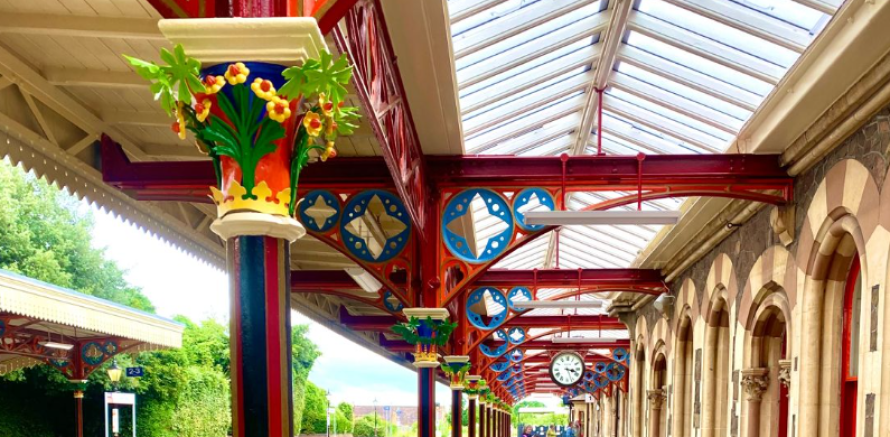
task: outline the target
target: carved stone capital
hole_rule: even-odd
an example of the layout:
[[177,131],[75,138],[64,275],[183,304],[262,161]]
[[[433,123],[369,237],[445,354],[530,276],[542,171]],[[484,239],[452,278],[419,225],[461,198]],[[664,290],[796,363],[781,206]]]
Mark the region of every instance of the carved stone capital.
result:
[[664,389],[648,390],[647,393],[647,397],[649,401],[649,406],[650,410],[660,410],[663,406],[666,399],[666,394]]
[[791,378],[791,360],[779,360],[779,371],[777,379],[783,386],[790,390]]
[[760,401],[769,384],[769,370],[764,368],[757,368],[753,369],[742,370],[742,379],[741,384],[747,396],[747,400],[754,401]]
[[770,215],[770,224],[773,230],[776,234],[783,245],[788,246],[794,241],[795,209],[793,205],[787,206],[777,206],[772,209]]

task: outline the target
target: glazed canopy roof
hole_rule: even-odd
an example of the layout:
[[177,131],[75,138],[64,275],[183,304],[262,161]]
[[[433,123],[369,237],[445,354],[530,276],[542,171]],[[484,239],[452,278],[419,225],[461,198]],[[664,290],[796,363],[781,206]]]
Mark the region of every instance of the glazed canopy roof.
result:
[[[609,155],[662,154],[701,154],[745,151],[733,146],[740,129],[765,100],[838,10],[841,0],[643,0],[639,1],[541,0],[449,0],[448,5],[465,154],[536,156],[597,154],[598,90],[602,90],[602,152]],[[505,268],[543,268],[556,266],[557,257],[562,268],[629,267],[659,231],[659,226],[574,227],[562,230],[557,251],[554,238],[543,237],[512,254],[497,266]],[[481,200],[474,204],[476,244],[481,247],[504,226],[500,221],[487,213]],[[617,192],[592,192],[572,195],[567,206],[574,211],[603,200],[629,194]],[[682,198],[645,202],[644,210],[677,210]]]

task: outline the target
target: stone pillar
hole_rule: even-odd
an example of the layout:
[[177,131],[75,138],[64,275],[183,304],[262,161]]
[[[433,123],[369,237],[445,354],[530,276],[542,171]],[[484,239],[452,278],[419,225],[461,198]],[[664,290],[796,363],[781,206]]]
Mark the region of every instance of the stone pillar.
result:
[[769,373],[768,369],[760,368],[748,369],[742,371],[742,379],[741,383],[746,395],[747,409],[747,437],[760,437],[760,423],[762,394],[766,391],[769,384]]
[[659,389],[655,390],[650,390],[647,392],[647,396],[649,403],[649,418],[648,437],[661,437],[661,432],[660,428],[661,422],[661,411],[664,405],[666,398],[666,394],[664,389]]

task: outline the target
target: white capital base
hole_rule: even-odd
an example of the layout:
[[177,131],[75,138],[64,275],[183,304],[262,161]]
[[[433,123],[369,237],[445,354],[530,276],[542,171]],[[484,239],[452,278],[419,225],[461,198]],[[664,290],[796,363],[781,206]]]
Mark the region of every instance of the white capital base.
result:
[[310,58],[319,58],[319,52],[327,49],[324,38],[314,18],[304,17],[278,17],[276,18],[236,18],[164,19],[159,21],[158,27],[165,37],[174,44],[181,44],[187,53],[207,66],[227,62],[265,62],[286,65],[300,64]]
[[253,212],[242,212],[238,213],[230,213],[223,217],[214,221],[210,226],[211,230],[225,240],[233,237],[244,236],[267,236],[286,240],[292,243],[306,234],[305,227],[293,218]]
[[437,361],[413,361],[413,366],[420,369],[425,368],[433,368],[438,367],[440,363]]

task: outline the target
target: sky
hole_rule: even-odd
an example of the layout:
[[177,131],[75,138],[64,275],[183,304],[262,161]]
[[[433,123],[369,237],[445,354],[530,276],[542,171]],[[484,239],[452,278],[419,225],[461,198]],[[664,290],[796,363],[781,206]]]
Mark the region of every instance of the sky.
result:
[[[126,271],[126,279],[132,284],[142,288],[143,292],[154,304],[159,315],[168,317],[183,315],[195,321],[211,318],[227,325],[229,303],[226,274],[169,244],[106,212],[92,208],[96,222],[93,231],[93,245],[98,248],[104,248],[107,256]],[[331,393],[331,402],[338,403],[342,401],[357,405],[371,405],[375,399],[381,407],[387,405],[409,406],[417,404],[417,378],[415,372],[392,362],[374,353],[300,314],[295,312],[292,323],[309,325],[308,337],[320,348],[321,355],[315,363],[308,379]],[[450,393],[448,387],[437,383],[435,400],[442,405],[450,405]]]

